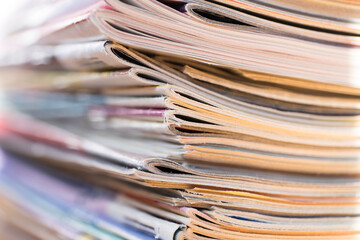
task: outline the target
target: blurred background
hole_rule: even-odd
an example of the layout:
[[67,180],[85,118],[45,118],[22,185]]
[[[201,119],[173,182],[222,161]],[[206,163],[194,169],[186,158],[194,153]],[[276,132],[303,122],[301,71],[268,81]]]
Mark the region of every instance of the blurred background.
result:
[[[27,0],[12,0],[10,1],[2,1],[0,11],[0,36],[2,39],[9,29],[9,25],[12,25],[10,21],[15,17],[22,17],[20,16],[16,16],[16,9],[18,9],[22,6],[27,2],[30,2]],[[2,48],[6,46],[1,45],[1,49]]]

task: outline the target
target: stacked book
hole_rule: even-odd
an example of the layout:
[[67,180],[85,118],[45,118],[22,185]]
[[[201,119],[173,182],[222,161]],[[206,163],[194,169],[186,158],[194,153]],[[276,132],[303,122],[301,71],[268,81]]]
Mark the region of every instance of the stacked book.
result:
[[273,0],[94,0],[59,0],[55,1],[33,1],[18,12],[17,20],[9,23],[13,30],[2,44],[7,47],[0,57],[0,69],[3,107],[0,116],[0,221],[0,235],[2,239],[70,239],[138,240],[157,239],[170,240],[195,239],[199,240],[272,239],[360,239],[360,2],[349,0],[309,0],[295,1]]

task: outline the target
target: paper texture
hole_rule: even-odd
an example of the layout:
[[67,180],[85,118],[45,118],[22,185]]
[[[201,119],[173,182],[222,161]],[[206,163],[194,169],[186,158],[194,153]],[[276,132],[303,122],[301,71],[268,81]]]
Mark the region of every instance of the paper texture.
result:
[[[0,85],[3,90],[0,101],[7,107],[0,112],[0,221],[8,231],[0,232],[1,238],[42,239],[78,239],[135,240],[158,239],[168,240],[307,239],[360,239],[360,109],[359,70],[360,3],[348,0],[329,1],[323,0],[289,1],[207,0],[115,0],[78,2],[64,0],[52,3],[47,2],[21,10],[25,20],[14,25],[14,31],[2,41],[9,47],[0,57]],[[36,20],[33,16],[43,9],[47,11]]]

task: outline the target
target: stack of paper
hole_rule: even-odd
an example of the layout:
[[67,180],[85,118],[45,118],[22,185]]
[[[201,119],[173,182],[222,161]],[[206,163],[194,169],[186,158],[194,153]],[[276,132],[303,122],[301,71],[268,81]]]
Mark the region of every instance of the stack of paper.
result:
[[0,218],[3,223],[3,238],[32,239],[165,239],[231,240],[236,239],[360,239],[360,4],[350,0],[305,0],[301,1],[263,0],[86,0],[79,1],[62,0],[58,1],[41,1],[23,8],[12,25],[13,31],[2,43],[9,48],[0,56],[1,86],[4,90],[2,101],[6,106],[0,116],[1,171],[0,178]]

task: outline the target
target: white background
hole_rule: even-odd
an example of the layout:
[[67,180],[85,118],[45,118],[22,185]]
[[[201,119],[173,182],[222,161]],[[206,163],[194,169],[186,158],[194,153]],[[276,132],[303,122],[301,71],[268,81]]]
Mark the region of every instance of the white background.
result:
[[[16,16],[16,9],[17,9],[22,6],[25,2],[28,2],[28,0],[1,0],[0,7],[0,38],[3,38],[7,31],[8,31],[8,27],[10,23],[9,18]],[[20,22],[21,20],[21,16],[22,15],[18,16]]]

